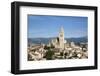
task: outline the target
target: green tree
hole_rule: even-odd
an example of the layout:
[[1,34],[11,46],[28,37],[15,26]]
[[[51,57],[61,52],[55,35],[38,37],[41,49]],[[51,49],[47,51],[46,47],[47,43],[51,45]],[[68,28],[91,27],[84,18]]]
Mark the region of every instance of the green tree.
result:
[[50,50],[49,49],[46,53],[46,56],[45,56],[47,60],[52,60],[54,53],[54,51]]
[[60,56],[63,56],[63,52],[60,52]]

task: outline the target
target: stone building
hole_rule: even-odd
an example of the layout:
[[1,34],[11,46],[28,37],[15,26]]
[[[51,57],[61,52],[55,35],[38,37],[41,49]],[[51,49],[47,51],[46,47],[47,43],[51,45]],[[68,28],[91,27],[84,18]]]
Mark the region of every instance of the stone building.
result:
[[67,41],[64,39],[64,30],[62,26],[60,29],[60,31],[57,38],[53,39],[52,38],[51,44],[56,48],[64,49],[66,46],[65,45]]

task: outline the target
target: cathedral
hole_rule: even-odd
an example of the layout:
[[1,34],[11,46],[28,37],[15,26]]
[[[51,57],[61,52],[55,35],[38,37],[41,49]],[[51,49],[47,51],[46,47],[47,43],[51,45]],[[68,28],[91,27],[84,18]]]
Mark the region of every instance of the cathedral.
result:
[[51,44],[56,48],[64,49],[65,48],[66,40],[64,38],[64,31],[63,27],[61,27],[57,38],[53,39],[52,38]]

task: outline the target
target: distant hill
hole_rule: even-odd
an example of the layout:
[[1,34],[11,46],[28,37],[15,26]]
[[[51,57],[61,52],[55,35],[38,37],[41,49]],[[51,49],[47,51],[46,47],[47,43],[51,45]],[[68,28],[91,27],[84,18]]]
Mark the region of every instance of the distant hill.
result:
[[[47,44],[53,39],[55,38],[28,38],[28,43],[31,44],[38,44],[42,43]],[[73,42],[77,43],[86,42],[88,41],[87,37],[80,37],[76,38],[66,38],[64,39],[68,41],[66,42]]]
[[51,38],[28,38],[28,42],[31,43],[38,44],[42,43],[47,44],[51,41]]
[[88,42],[88,38],[86,37],[80,37],[76,38],[65,38],[68,42],[72,42],[79,43],[83,42],[84,43]]

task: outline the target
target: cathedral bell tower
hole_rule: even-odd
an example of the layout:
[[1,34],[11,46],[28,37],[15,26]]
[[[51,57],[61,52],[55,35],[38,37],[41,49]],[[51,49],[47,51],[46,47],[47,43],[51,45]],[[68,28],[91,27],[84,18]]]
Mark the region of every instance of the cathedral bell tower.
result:
[[60,28],[59,37],[59,48],[64,49],[64,31],[63,27]]

